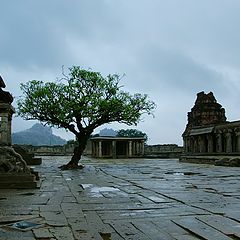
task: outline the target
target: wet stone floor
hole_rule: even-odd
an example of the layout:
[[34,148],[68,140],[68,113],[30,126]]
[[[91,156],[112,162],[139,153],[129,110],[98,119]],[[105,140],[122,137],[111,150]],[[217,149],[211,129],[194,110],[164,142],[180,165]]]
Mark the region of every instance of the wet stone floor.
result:
[[121,239],[131,239],[138,240],[142,239],[169,240],[173,239],[182,240],[207,239],[211,240],[240,239],[240,173],[239,168],[232,168],[215,166],[180,163],[176,160],[166,159],[156,159],[100,160],[84,158],[85,169],[60,172],[58,166],[67,162],[70,157],[54,157],[43,157],[43,165],[35,167],[40,174],[42,181],[40,189],[16,190],[0,189],[0,240],[17,240],[21,239],[28,240],[57,240],[94,239],[98,240]]

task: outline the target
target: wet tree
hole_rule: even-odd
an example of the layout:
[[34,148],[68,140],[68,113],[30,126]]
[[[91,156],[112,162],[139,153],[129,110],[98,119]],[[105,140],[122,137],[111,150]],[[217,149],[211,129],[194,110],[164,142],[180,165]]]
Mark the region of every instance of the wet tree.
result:
[[78,168],[78,165],[88,140],[94,129],[106,123],[117,122],[129,125],[136,125],[141,119],[142,113],[151,114],[155,107],[155,103],[149,100],[147,95],[137,93],[132,95],[122,90],[122,86],[119,85],[121,77],[115,74],[104,77],[98,72],[83,69],[78,66],[72,66],[67,74],[63,73],[63,78],[55,82],[46,82],[33,80],[21,85],[22,95],[18,101],[18,115],[27,120],[38,120],[48,125],[60,128],[64,128],[74,134],[78,143],[74,150],[73,155],[69,163],[60,167],[62,170]]

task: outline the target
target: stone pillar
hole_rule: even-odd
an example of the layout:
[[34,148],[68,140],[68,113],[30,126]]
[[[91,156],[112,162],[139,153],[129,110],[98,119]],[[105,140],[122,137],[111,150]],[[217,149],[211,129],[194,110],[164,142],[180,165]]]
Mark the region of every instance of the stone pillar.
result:
[[208,147],[207,152],[209,153],[213,153],[213,137],[210,135],[207,136],[208,144],[207,149]]
[[218,131],[216,134],[216,152],[220,153],[221,152],[223,151],[222,146],[222,136],[221,131]]
[[199,147],[199,151],[200,153],[204,153],[205,151],[205,145],[204,138],[201,136],[198,137]]
[[232,151],[232,137],[231,130],[227,130],[226,134],[225,132],[226,140],[226,151],[227,153],[231,153]]
[[143,139],[141,142],[141,156],[144,156],[144,147],[145,141]]
[[187,153],[188,151],[188,138],[186,137],[184,137],[183,140],[184,152]]
[[187,137],[185,139],[185,145],[186,153],[189,153],[190,151],[190,139],[191,138]]
[[194,142],[193,152],[195,153],[199,152],[198,149],[198,142],[196,138],[192,141]]
[[10,105],[12,104],[2,103],[0,103],[0,145],[10,145],[12,144],[11,139],[11,126],[12,116],[14,112],[14,108]]
[[12,143],[12,116],[14,112],[14,109],[13,112],[9,114],[8,119],[8,142],[10,146]]
[[96,142],[94,141],[92,141],[92,156],[95,157],[96,157]]
[[115,159],[117,158],[116,149],[116,142],[114,139],[112,142],[112,158]]
[[132,157],[132,141],[129,141],[128,144],[128,155],[127,153],[128,157]]
[[101,159],[102,155],[102,141],[99,141],[98,146],[98,157],[100,157]]
[[240,130],[238,127],[235,131],[236,138],[237,140],[236,147],[236,151],[239,152],[240,152]]
[[11,104],[13,101],[12,95],[8,92],[1,89],[6,87],[4,82],[0,75],[0,188],[33,188],[37,187],[36,175],[32,174],[31,170],[29,168],[21,155],[15,151],[11,144],[12,144],[11,139],[11,126],[12,116],[14,112],[14,109]]
[[5,109],[3,107],[1,103],[0,108],[0,116],[1,120],[0,125],[0,144],[3,145],[8,145],[8,133],[7,135],[8,129],[8,119],[7,112],[4,112]]

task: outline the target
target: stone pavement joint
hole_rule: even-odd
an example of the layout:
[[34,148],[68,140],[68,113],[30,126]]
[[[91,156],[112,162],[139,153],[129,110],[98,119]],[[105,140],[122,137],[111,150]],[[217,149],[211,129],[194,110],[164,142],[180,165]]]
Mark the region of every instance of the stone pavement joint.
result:
[[[0,240],[7,240],[74,240],[83,239],[88,240],[137,239],[175,240],[216,239],[240,239],[240,196],[239,185],[240,175],[239,168],[234,168],[206,165],[199,165],[188,163],[180,163],[176,159],[93,159],[85,157],[83,161],[85,168],[80,170],[60,171],[58,166],[68,161],[70,157],[56,156],[52,157],[44,156],[42,165],[35,167],[42,177],[42,184],[40,189],[27,189],[23,190],[11,189],[2,189],[0,193]],[[23,220],[41,224],[40,227],[25,231],[10,229],[7,225]]]

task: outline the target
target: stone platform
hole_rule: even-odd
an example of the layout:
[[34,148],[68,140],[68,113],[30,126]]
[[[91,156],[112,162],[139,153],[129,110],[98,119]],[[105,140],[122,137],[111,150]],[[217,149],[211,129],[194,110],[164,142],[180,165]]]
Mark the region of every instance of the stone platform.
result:
[[16,152],[12,146],[0,146],[0,189],[12,189],[10,188],[22,189],[35,188],[39,186],[39,177],[38,173],[28,167],[26,163],[20,154]]
[[239,154],[233,155],[217,155],[211,154],[213,155],[208,155],[204,154],[206,155],[181,155],[179,159],[180,159],[180,163],[181,162],[201,164],[210,164],[218,166],[238,167],[240,167],[240,156]]
[[[86,165],[83,170],[59,171],[58,166],[68,161],[70,157],[58,157],[44,157],[42,165],[35,168],[41,175],[43,181],[40,189],[22,190],[4,189],[0,190],[0,240],[16,240],[20,239],[27,240],[72,240],[83,239],[88,240],[92,239],[96,240],[123,239],[189,240],[204,239],[213,240],[240,239],[240,194],[239,187],[240,175],[239,168],[207,165],[200,165],[188,163],[180,163],[176,160],[164,159],[131,159],[125,160],[121,159],[113,160],[100,159],[96,160],[85,158],[82,162]],[[40,226],[17,230],[16,226],[23,226],[28,224],[39,224]]]
[[0,176],[0,189],[9,189],[13,188],[18,189],[28,189],[35,188],[39,187],[39,183],[37,180],[35,175],[33,174],[29,175],[18,173],[20,174],[5,173],[1,173]]

